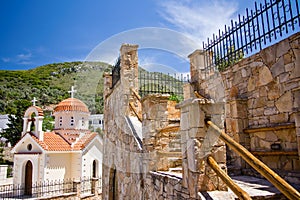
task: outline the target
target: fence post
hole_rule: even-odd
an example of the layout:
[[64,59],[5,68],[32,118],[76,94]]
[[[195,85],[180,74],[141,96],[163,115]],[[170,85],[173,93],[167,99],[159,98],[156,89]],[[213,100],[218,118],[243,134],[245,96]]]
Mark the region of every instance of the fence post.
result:
[[98,178],[92,178],[91,181],[91,193],[95,195],[96,196],[98,196],[98,192],[97,188],[98,182],[99,181]]
[[76,197],[80,199],[81,193],[81,181],[79,180],[74,180],[73,183],[74,192],[76,192]]

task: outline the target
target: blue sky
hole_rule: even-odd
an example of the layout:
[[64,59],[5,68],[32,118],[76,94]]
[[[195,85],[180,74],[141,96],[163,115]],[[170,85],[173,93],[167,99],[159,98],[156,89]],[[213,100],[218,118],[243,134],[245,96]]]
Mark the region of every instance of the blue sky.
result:
[[[183,0],[179,1],[173,0],[131,0],[127,1],[119,0],[106,1],[102,0],[0,0],[0,69],[19,70],[33,68],[42,65],[52,63],[72,61],[85,60],[92,50],[104,42],[130,31],[147,27],[156,27],[160,29],[167,29],[181,33],[191,38],[195,41],[190,48],[201,47],[201,42],[214,33],[220,28],[229,23],[229,19],[236,18],[238,13],[244,14],[246,7],[254,8],[254,1],[244,0]],[[185,56],[179,58],[172,53],[162,56],[161,52],[166,50],[152,49],[146,48],[141,50],[140,62],[146,65],[149,63],[158,63],[164,65],[169,65],[160,60],[168,60],[177,59],[178,65],[188,66]],[[118,45],[119,47],[122,43],[135,42],[135,40],[126,40],[126,33]],[[111,62],[111,60],[106,60],[103,58],[104,61]]]

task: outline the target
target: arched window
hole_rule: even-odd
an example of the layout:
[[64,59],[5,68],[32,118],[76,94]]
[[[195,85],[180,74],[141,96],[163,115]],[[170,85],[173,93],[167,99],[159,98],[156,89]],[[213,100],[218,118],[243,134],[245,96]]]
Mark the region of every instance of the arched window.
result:
[[98,161],[94,160],[92,166],[92,177],[95,178],[96,178],[98,174],[97,173],[97,162]]

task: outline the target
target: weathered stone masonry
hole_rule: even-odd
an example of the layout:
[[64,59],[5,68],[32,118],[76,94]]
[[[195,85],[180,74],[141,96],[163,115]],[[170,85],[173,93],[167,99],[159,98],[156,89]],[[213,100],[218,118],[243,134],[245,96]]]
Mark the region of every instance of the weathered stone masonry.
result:
[[[208,155],[212,156],[223,170],[231,174],[243,174],[258,175],[237,155],[225,146],[205,123],[208,118],[229,134],[234,139],[256,155],[266,164],[280,173],[284,179],[292,183],[300,184],[300,107],[300,32],[248,58],[244,59],[220,73],[216,73],[212,70],[205,71],[204,52],[197,50],[189,56],[191,68],[191,85],[185,85],[184,101],[174,107],[168,100],[168,96],[157,94],[150,95],[140,100],[135,96],[139,88],[137,78],[138,63],[136,45],[122,45],[121,50],[121,80],[111,89],[111,75],[105,74],[105,124],[103,174],[103,199],[112,199],[112,195],[117,199],[199,199],[198,191],[227,190],[226,186],[207,164],[206,159]],[[197,99],[194,94],[194,90],[198,91],[204,98]],[[142,122],[138,121],[137,113],[141,113]]]
[[[299,47],[300,39],[300,34],[298,33],[274,45],[269,47],[250,57],[242,60],[219,74],[210,72],[210,78],[204,77],[204,67],[195,64],[195,60],[203,60],[204,53],[198,50],[194,52],[191,57],[191,73],[195,72],[193,77],[195,83],[195,87],[201,93],[216,99],[216,93],[214,88],[224,88],[225,93],[223,93],[226,104],[226,132],[232,136],[235,140],[250,150],[269,166],[277,171],[288,180],[295,183],[300,183],[300,175],[299,177],[300,165],[299,159],[300,151],[299,117],[300,87],[300,51]],[[248,167],[239,157],[229,150],[227,153],[229,159],[227,164],[231,164],[234,169],[234,174],[249,173]],[[217,82],[225,84],[222,86],[216,84]],[[271,149],[277,146],[279,150]]]

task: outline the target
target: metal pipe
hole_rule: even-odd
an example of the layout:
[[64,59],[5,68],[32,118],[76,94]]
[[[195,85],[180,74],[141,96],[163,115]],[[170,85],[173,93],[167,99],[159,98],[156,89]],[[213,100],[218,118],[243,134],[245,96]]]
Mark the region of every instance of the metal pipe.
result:
[[285,195],[288,199],[293,200],[300,199],[300,193],[289,184],[271,169],[266,165],[258,159],[245,148],[241,145],[235,141],[223,131],[217,127],[214,123],[210,121],[206,121],[206,123],[216,130],[220,135],[219,136],[222,141],[223,141],[232,149],[238,154],[251,166],[258,172],[274,185],[277,189]]

